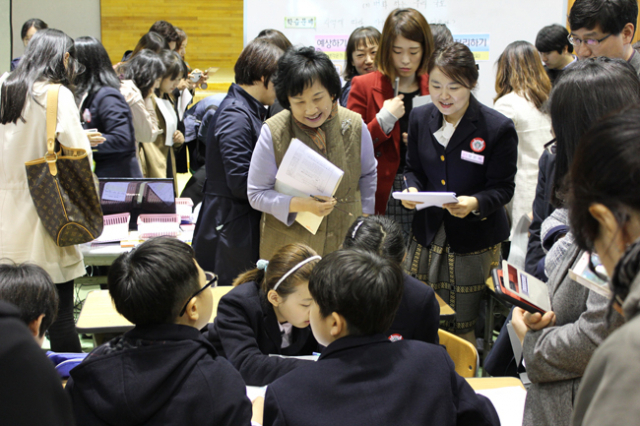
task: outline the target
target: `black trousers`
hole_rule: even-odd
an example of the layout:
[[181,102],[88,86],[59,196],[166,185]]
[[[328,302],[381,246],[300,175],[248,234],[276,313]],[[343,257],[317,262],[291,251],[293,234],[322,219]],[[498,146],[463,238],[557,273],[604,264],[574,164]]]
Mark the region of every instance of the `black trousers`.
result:
[[59,296],[59,305],[57,318],[50,327],[48,331],[51,346],[51,350],[55,352],[68,352],[77,353],[82,352],[80,341],[76,330],[73,312],[74,310],[74,280],[68,282],[56,284],[56,288]]

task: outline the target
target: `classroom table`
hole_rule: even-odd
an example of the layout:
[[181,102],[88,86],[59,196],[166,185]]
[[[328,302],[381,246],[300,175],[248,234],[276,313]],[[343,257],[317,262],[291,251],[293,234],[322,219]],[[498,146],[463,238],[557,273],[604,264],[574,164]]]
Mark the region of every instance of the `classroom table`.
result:
[[456,313],[451,307],[451,306],[444,301],[436,292],[435,295],[438,302],[440,309],[440,320],[443,320],[448,321],[452,320]]

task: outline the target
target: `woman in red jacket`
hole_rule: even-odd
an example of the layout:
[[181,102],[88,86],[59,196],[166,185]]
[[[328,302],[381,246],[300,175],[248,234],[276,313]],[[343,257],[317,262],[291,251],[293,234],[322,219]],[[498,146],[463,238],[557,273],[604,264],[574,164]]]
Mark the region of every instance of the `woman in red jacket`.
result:
[[[351,90],[347,104],[348,108],[362,115],[372,136],[375,155],[378,162],[378,178],[375,210],[376,214],[385,214],[389,200],[389,215],[403,226],[407,235],[410,230],[411,218],[402,218],[400,212],[404,216],[411,213],[403,209],[398,201],[389,198],[392,188],[397,191],[402,191],[402,175],[406,150],[408,119],[415,97],[429,94],[426,67],[434,47],[432,34],[429,25],[423,15],[415,9],[407,8],[393,10],[386,20],[375,62],[378,71],[353,78]],[[395,77],[399,77],[399,95],[394,97]]]

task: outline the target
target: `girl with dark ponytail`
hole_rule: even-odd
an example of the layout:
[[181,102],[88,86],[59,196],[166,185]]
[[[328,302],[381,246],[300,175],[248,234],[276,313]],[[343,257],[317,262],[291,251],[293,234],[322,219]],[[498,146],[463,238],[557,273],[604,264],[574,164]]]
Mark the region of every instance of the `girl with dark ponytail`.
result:
[[234,288],[220,300],[217,315],[214,322],[208,326],[207,336],[219,353],[227,358],[239,371],[248,386],[265,386],[295,368],[304,365],[307,361],[298,359],[269,356],[273,354],[291,356],[311,355],[319,348],[309,326],[309,311],[312,299],[308,289],[308,283],[311,272],[320,259],[316,252],[306,245],[296,243],[287,245],[278,250],[269,261],[259,260],[256,267],[239,275],[233,282]]
[[[392,325],[386,334],[391,341],[407,339],[420,340],[430,343],[439,344],[438,333],[440,309],[434,290],[430,286],[405,272],[403,273],[404,281],[404,288],[403,295]],[[366,217],[359,217],[348,230],[343,243],[343,249],[354,248],[369,251],[394,262],[401,266],[406,256],[406,248],[401,226],[389,217],[375,215]]]

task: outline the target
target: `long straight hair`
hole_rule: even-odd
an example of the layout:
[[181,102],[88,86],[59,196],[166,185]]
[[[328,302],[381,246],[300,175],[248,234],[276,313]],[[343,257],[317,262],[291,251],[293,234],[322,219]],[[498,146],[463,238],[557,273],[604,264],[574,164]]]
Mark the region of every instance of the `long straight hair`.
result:
[[75,40],[75,44],[77,59],[80,63],[86,67],[85,71],[77,77],[75,82],[76,88],[76,103],[80,100],[84,94],[91,95],[97,92],[104,87],[111,87],[119,91],[120,81],[113,68],[107,52],[100,41],[93,37],[80,37]]
[[[16,69],[10,74],[1,87],[0,118],[0,124],[15,123],[21,118],[28,93],[36,101],[32,91],[34,82],[43,81],[64,85],[73,92],[72,83],[78,68],[75,59],[74,41],[62,31],[54,29],[45,29],[37,32],[30,41]],[[65,67],[64,58],[67,52],[70,56],[67,67]]]
[[514,92],[531,102],[540,110],[548,98],[552,87],[548,76],[544,69],[537,50],[531,43],[524,41],[516,41],[509,44],[500,56],[497,63],[497,74],[495,88],[497,94],[493,102],[510,93]]

